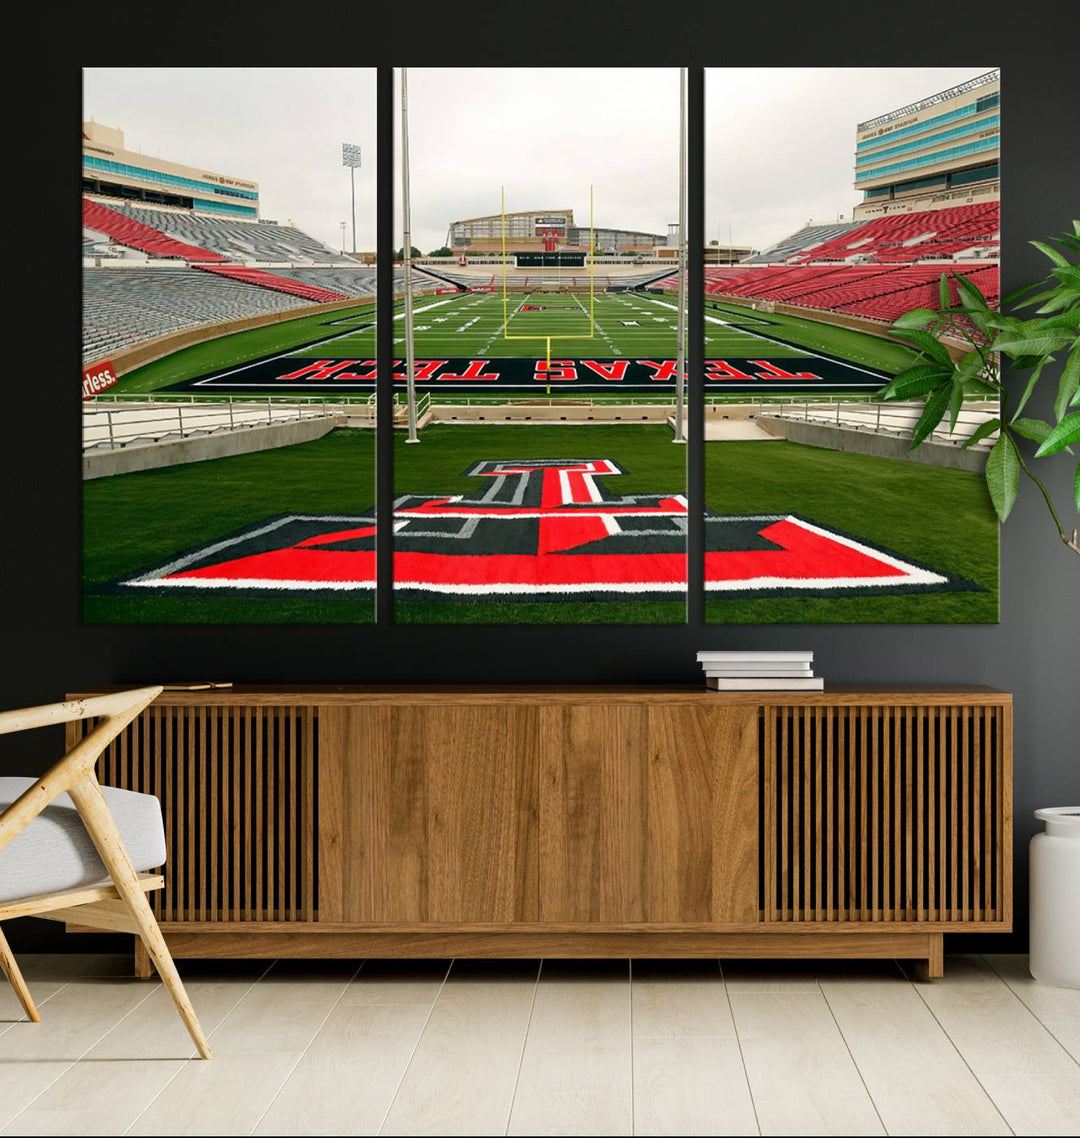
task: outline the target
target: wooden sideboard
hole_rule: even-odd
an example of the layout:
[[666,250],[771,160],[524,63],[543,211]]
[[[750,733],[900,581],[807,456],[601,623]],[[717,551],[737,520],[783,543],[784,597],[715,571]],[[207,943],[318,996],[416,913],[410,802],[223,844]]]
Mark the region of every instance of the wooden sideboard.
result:
[[[548,956],[895,957],[927,960],[931,976],[941,973],[943,932],[1011,930],[1011,696],[985,687],[834,687],[822,693],[715,693],[696,687],[447,687],[266,687],[165,693],[109,748],[98,771],[102,782],[157,794],[162,801],[169,853],[165,888],[152,901],[171,950],[176,957]],[[69,724],[69,745],[88,726]]]

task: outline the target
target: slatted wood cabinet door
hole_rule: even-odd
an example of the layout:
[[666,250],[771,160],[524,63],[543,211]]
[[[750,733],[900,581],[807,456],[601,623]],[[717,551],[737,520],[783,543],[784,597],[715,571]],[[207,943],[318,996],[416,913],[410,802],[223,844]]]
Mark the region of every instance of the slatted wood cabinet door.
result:
[[761,827],[766,851],[761,900],[767,922],[981,924],[1011,921],[1011,790],[1009,706],[990,703],[923,706],[867,703],[845,706],[781,705],[767,709]]
[[[308,922],[319,920],[318,877],[318,727],[314,707],[270,704],[189,703],[177,706],[158,700],[134,720],[104,752],[97,772],[102,783],[158,796],[162,806],[167,852],[164,889],[148,894],[157,919],[163,922],[231,923]],[[93,729],[93,722],[80,721],[66,725],[68,747]]]

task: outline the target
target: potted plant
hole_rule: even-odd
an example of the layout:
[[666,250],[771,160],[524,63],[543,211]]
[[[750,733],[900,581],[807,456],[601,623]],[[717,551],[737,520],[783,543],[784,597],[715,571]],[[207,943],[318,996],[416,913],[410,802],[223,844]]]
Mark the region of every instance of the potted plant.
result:
[[[915,362],[878,392],[884,400],[924,399],[924,408],[913,432],[910,447],[914,450],[948,414],[954,430],[965,396],[982,395],[999,400],[999,414],[983,423],[964,443],[965,448],[997,432],[997,438],[988,454],[985,473],[990,496],[1001,523],[1013,509],[1022,476],[1029,478],[1041,492],[1063,543],[1080,556],[1076,525],[1066,527],[1048,490],[1029,462],[1065,452],[1072,456],[1071,446],[1080,439],[1080,369],[1080,221],[1073,220],[1073,231],[1046,242],[1030,242],[1050,260],[1049,276],[1008,296],[999,310],[990,306],[980,289],[962,274],[941,274],[938,310],[918,307],[897,318],[889,332],[920,349]],[[1058,377],[1052,421],[1024,415],[1028,402],[1053,363],[1066,359]],[[1000,356],[1008,357],[1014,370],[1029,373],[1023,391],[1013,408],[1001,377]],[[1080,461],[1074,475],[1074,507],[1080,514]],[[967,351],[950,351],[946,341],[965,346]],[[1034,314],[1025,319],[1018,313],[1033,308]]]
[[[1080,555],[1077,526],[1066,527],[1047,488],[1028,462],[1071,451],[1080,439],[1080,369],[1080,221],[1073,221],[1073,232],[1045,242],[1032,242],[1050,261],[1049,277],[1008,296],[1001,309],[991,308],[978,286],[960,274],[941,274],[938,311],[919,307],[897,318],[889,332],[920,349],[916,361],[880,391],[885,400],[924,399],[924,409],[912,434],[911,449],[921,444],[948,414],[953,431],[965,396],[982,395],[998,399],[999,413],[979,426],[965,442],[965,447],[998,433],[986,461],[985,478],[997,516],[1004,522],[1014,506],[1022,476],[1028,477],[1040,490],[1064,545]],[[1036,817],[1046,823],[1046,832],[1035,836],[1031,844],[1030,970],[1036,979],[1055,986],[1080,987],[1080,811],[1080,807],[1036,810]],[[1052,421],[1023,414],[1049,366],[1065,356],[1058,378]],[[1028,373],[1022,393],[1013,408],[1001,377],[1000,356],[1008,357],[1014,370]],[[1074,506],[1080,514],[1080,461],[1074,472]],[[1019,313],[1034,308],[1034,314],[1025,320]]]

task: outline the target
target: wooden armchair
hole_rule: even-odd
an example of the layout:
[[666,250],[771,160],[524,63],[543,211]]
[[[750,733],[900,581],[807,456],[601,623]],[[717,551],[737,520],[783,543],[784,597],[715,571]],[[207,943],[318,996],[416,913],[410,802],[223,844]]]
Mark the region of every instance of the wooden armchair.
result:
[[[145,894],[164,885],[162,876],[144,871],[164,862],[164,838],[159,804],[154,796],[100,787],[94,769],[103,750],[161,693],[161,687],[150,687],[87,699],[0,713],[0,734],[97,717],[101,721],[37,781],[0,778],[0,920],[29,915],[139,935],[202,1059],[213,1057]],[[30,1020],[38,1023],[41,1018],[0,928],[0,966],[16,992]],[[141,846],[134,863],[114,814],[120,808],[129,819],[127,841]],[[38,833],[13,846],[12,842],[38,819]],[[73,817],[76,810],[86,834]]]

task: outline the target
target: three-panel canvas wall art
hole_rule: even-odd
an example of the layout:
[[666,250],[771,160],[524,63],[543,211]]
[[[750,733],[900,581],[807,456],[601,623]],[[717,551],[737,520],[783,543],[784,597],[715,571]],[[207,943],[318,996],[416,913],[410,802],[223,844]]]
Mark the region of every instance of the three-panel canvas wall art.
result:
[[[82,174],[84,618],[93,623],[368,623],[375,620],[381,542],[396,624],[683,624],[695,588],[709,623],[978,623],[998,620],[998,537],[981,470],[992,437],[964,446],[997,409],[975,393],[918,448],[908,448],[922,405],[878,397],[891,378],[915,362],[919,348],[889,332],[905,311],[953,302],[959,276],[997,298],[1000,237],[1000,79],[992,68],[740,69],[705,71],[704,187],[689,185],[686,75],[678,69],[396,69],[392,99],[378,103],[374,69],[209,69],[183,73],[192,97],[178,106],[169,70],[88,69],[85,74]],[[392,294],[378,289],[376,226],[379,116],[392,120],[395,230]],[[376,516],[378,430],[392,434],[392,517]],[[393,316],[393,385],[377,382],[377,304]],[[688,203],[704,190],[704,244],[688,247]],[[703,563],[689,570],[688,530],[704,513]],[[704,485],[687,478],[687,450],[704,447]],[[688,324],[690,278],[703,294],[704,323]]]

